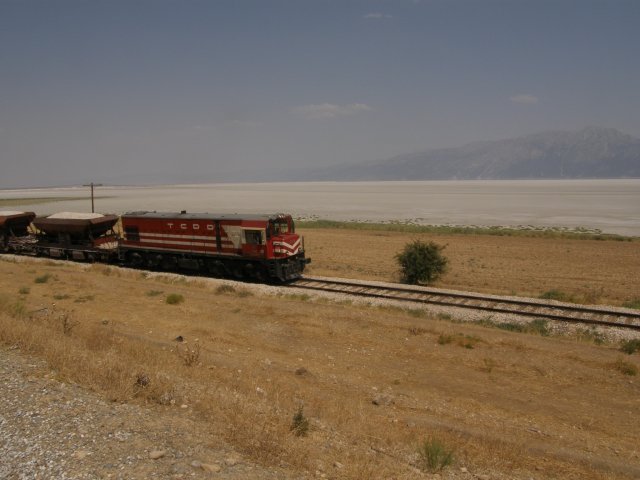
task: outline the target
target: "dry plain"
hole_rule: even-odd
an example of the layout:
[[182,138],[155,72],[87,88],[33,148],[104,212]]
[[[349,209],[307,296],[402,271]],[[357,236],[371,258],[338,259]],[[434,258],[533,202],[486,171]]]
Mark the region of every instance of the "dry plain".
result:
[[[616,343],[600,343],[591,335],[563,337],[510,332],[457,321],[423,311],[361,305],[294,294],[266,292],[259,287],[215,280],[151,275],[124,269],[43,261],[16,262],[6,257],[0,263],[0,341],[32,357],[43,358],[56,380],[76,384],[114,402],[139,405],[157,417],[183,418],[199,425],[192,435],[180,430],[181,442],[217,447],[222,441],[248,461],[278,469],[280,478],[393,479],[407,478],[586,479],[638,478],[640,474],[640,438],[637,417],[640,407],[640,385],[637,375],[628,374],[640,366],[640,356],[623,354]],[[534,296],[556,288],[579,299],[618,304],[638,297],[639,243],[454,235],[427,238],[446,244],[452,268],[438,286]],[[414,235],[384,232],[312,230],[304,231],[314,274],[384,280],[394,277],[393,255]],[[437,439],[454,452],[453,463],[436,474],[421,467],[417,447],[426,439]],[[216,474],[194,468],[181,474],[171,470],[170,454],[157,462],[166,462],[166,478],[188,478],[193,475],[227,479],[224,464]],[[298,436],[291,429],[294,416],[301,409],[310,426],[306,435]],[[146,478],[143,467],[122,478]],[[183,302],[167,304],[170,294],[181,295]],[[79,473],[91,456],[73,464]]]
[[313,259],[308,274],[383,281],[398,281],[398,272],[394,256],[399,253],[407,242],[414,240],[433,241],[446,247],[443,253],[449,260],[449,271],[433,286],[489,293],[537,297],[551,290],[558,290],[579,303],[620,305],[640,297],[640,241],[610,241],[567,238],[483,235],[411,234],[396,232],[312,228],[303,230],[307,249]]

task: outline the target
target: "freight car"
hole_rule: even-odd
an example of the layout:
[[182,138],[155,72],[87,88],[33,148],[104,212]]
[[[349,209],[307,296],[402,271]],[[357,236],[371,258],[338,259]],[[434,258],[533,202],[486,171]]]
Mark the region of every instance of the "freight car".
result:
[[117,250],[119,238],[113,228],[118,221],[118,216],[89,213],[62,212],[48,217],[36,217],[32,223],[36,230],[36,237],[35,254],[42,256],[48,256],[53,258],[70,259],[79,261],[102,262],[109,262],[117,259]]
[[[237,279],[246,278],[261,281],[286,281],[300,277],[307,263],[301,236],[296,233],[292,216],[284,214],[264,215],[232,215],[196,214],[187,212],[171,213],[141,211],[127,213],[122,216],[64,212],[46,217],[37,217],[31,212],[0,212],[0,251],[80,261],[111,263],[140,268],[175,271],[188,270],[218,276],[229,276]],[[119,220],[124,234],[120,237],[114,229]],[[30,235],[27,229],[30,222],[32,226]]]
[[28,228],[31,223],[36,216],[34,212],[4,211],[0,211],[0,252],[4,252],[13,251],[13,245],[17,246],[30,240]]

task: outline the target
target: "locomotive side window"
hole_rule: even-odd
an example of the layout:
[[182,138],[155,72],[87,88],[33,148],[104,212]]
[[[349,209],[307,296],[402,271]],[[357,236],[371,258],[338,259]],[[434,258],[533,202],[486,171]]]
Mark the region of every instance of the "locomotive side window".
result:
[[245,230],[245,243],[248,244],[261,245],[262,243],[262,234],[261,230]]
[[128,226],[126,227],[125,228],[125,236],[128,241],[140,242],[139,230],[137,226]]

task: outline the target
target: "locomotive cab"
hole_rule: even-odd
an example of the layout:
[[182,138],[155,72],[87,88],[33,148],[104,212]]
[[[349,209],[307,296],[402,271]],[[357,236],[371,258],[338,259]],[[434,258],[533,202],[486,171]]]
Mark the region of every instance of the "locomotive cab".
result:
[[305,258],[304,246],[302,237],[295,233],[295,225],[291,215],[279,214],[274,217],[270,218],[268,225],[268,250],[270,257],[278,260],[278,266],[279,270],[277,277],[286,280],[297,278],[303,273],[305,265],[311,261]]
[[274,257],[286,257],[299,254],[303,252],[302,240],[300,236],[295,233],[295,225],[291,215],[279,214],[274,218],[270,219],[268,226],[268,231],[271,245]]

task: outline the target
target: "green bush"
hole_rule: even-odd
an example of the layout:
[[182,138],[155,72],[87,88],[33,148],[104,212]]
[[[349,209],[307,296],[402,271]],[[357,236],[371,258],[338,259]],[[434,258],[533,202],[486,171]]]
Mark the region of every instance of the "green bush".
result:
[[570,295],[557,289],[553,289],[545,292],[540,295],[539,298],[544,299],[561,301],[566,302],[573,302],[573,297]]
[[636,351],[640,351],[640,339],[634,339],[632,340],[628,340],[623,342],[620,348],[620,350],[629,355],[630,355],[636,352]]
[[431,283],[438,279],[446,270],[448,259],[442,253],[445,247],[434,242],[424,242],[419,240],[415,240],[405,246],[404,250],[395,257],[400,267],[402,281],[408,284]]
[[640,298],[634,298],[634,299],[627,301],[623,303],[623,307],[634,309],[639,309],[640,311]]
[[305,416],[303,412],[303,406],[300,406],[296,413],[294,414],[290,428],[291,431],[297,436],[306,436],[309,430],[309,420]]
[[418,463],[420,468],[424,471],[433,472],[437,472],[452,464],[453,460],[453,450],[447,448],[443,442],[435,438],[429,438],[424,440],[418,448]]
[[38,284],[40,284],[47,283],[48,281],[52,276],[53,275],[46,273],[48,274],[45,274],[35,278],[34,282]]
[[493,321],[491,318],[485,318],[478,321],[479,324],[488,327],[497,328],[503,330],[515,332],[535,334],[543,336],[549,336],[551,332],[547,321],[543,319],[535,319],[528,323],[498,322]]
[[171,293],[173,294],[169,294],[166,298],[166,303],[169,304],[173,305],[183,303],[184,299],[183,295],[179,294]]
[[638,371],[638,367],[631,363],[627,362],[622,359],[618,359],[613,365],[614,368],[620,372],[625,375],[633,376],[637,375]]

